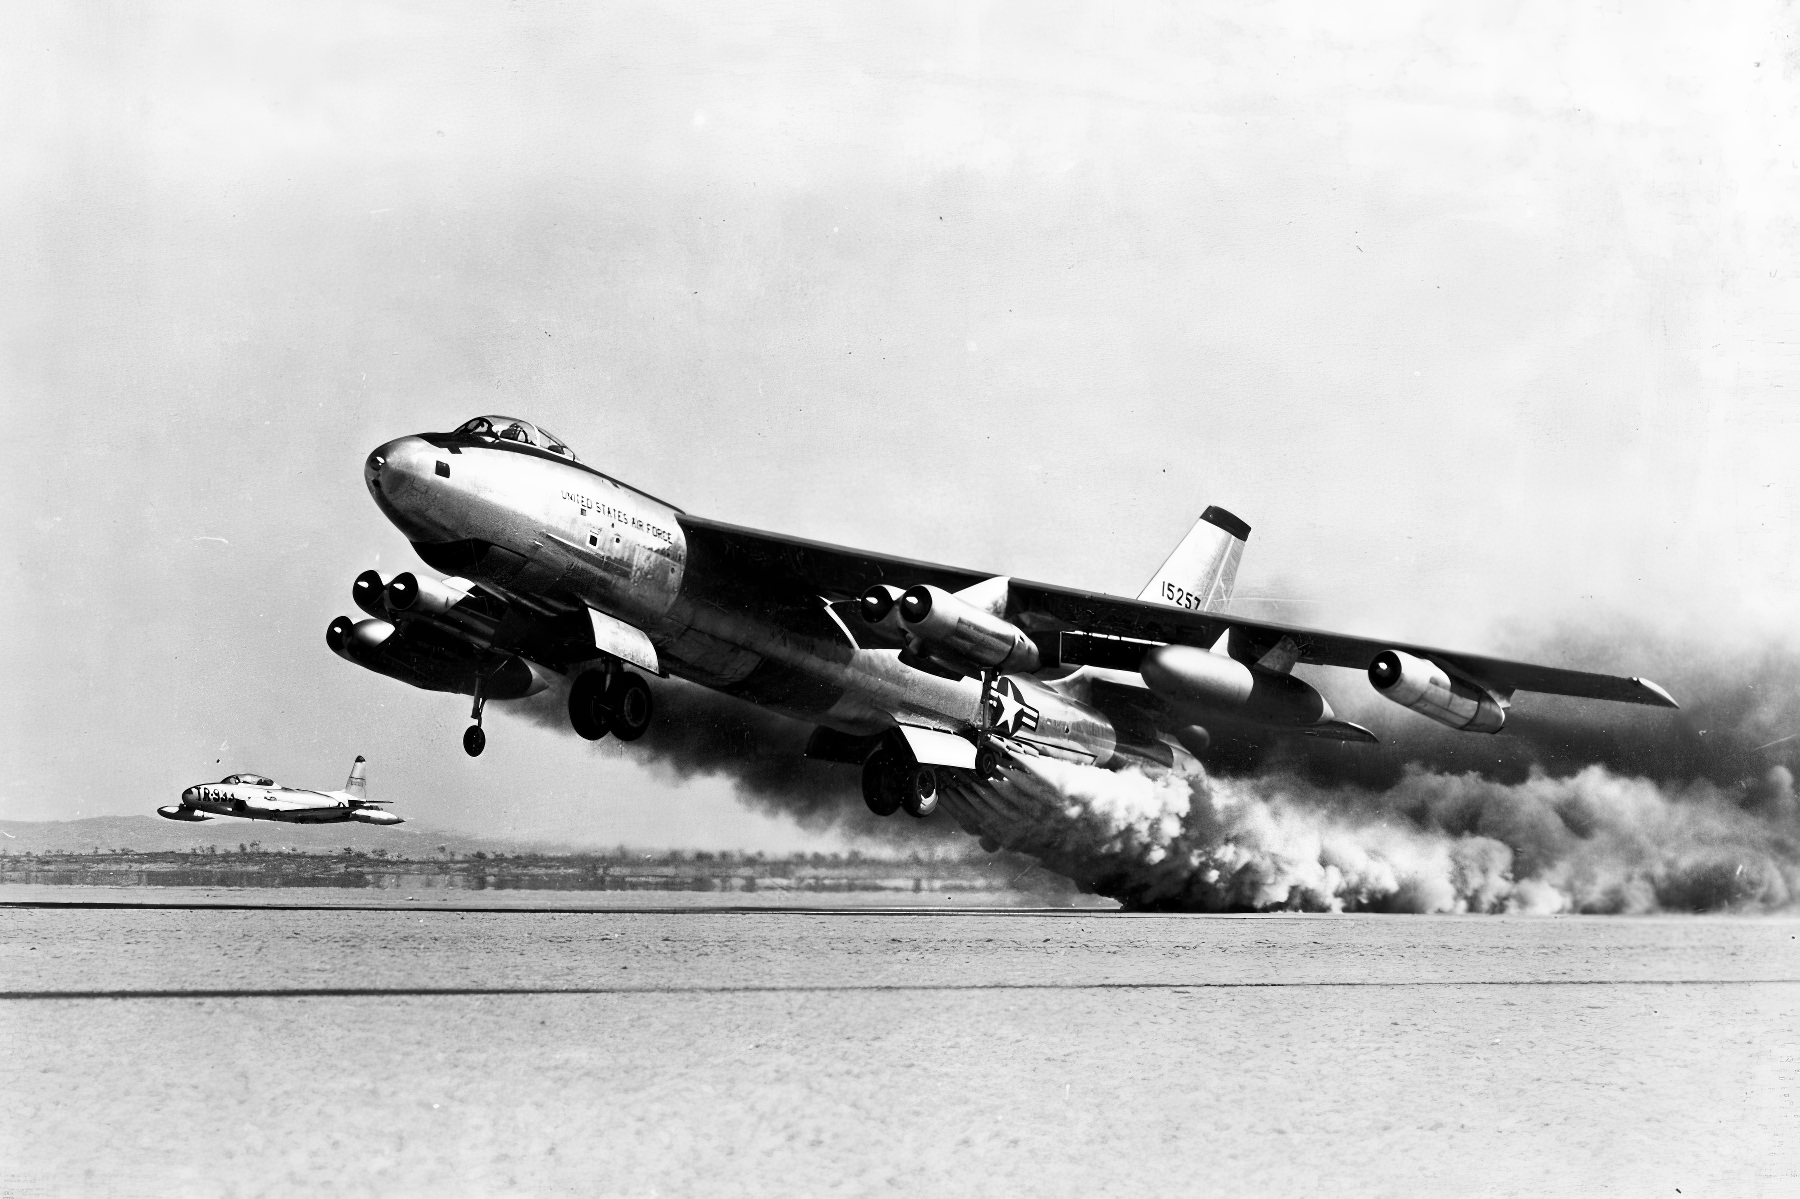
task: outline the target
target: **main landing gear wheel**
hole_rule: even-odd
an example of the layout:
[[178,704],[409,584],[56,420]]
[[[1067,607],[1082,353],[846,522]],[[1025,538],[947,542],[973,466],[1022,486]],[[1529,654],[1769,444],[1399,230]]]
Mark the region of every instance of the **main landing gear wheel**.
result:
[[901,805],[908,815],[920,819],[930,816],[938,805],[936,773],[931,766],[917,765],[903,771],[900,779]]
[[901,806],[902,796],[891,753],[884,748],[875,751],[864,763],[862,774],[862,786],[865,803],[874,815],[884,817],[893,815]]
[[608,689],[610,713],[606,728],[622,741],[629,742],[640,738],[649,728],[653,713],[653,700],[648,685],[642,677],[633,673],[626,673],[615,677]]
[[601,740],[608,733],[608,719],[611,713],[606,694],[608,677],[605,672],[594,670],[581,674],[572,686],[569,694],[568,709],[571,726],[578,735],[589,741]]

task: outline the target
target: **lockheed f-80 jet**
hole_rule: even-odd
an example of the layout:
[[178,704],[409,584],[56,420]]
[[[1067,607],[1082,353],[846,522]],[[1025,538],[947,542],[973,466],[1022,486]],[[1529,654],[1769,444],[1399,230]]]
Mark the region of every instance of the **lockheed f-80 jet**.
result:
[[421,688],[472,696],[466,752],[482,753],[484,702],[529,696],[567,679],[569,722],[582,737],[636,739],[650,726],[653,696],[642,674],[673,675],[816,726],[808,755],[862,766],[863,794],[874,812],[929,815],[944,770],[973,783],[1028,755],[1158,772],[1191,766],[1222,721],[1346,741],[1375,741],[1370,731],[1337,718],[1325,697],[1291,671],[1302,663],[1362,670],[1379,695],[1455,730],[1498,733],[1518,691],[1675,707],[1656,683],[1248,619],[1228,609],[1249,526],[1226,510],[1209,507],[1135,599],[916,561],[743,528],[690,514],[585,464],[561,438],[523,419],[484,415],[448,432],[399,437],[369,454],[363,476],[375,503],[441,578],[407,571],[387,580],[370,570],[355,579],[352,597],[368,618],[333,620],[326,643],[346,660]]
[[252,773],[231,774],[217,783],[196,784],[183,790],[180,804],[158,807],[158,814],[168,819],[189,822],[207,821],[216,815],[304,824],[358,822],[376,825],[396,825],[404,822],[400,816],[379,809],[390,801],[366,799],[365,758],[357,756],[342,791],[326,792],[280,786],[267,777]]

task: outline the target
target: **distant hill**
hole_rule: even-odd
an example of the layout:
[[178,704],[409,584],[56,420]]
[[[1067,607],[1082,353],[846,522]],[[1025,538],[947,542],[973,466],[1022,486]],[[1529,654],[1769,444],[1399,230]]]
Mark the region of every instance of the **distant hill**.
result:
[[383,848],[401,857],[429,858],[441,845],[453,853],[465,854],[478,850],[516,852],[539,847],[495,838],[473,838],[416,825],[381,827],[352,822],[312,826],[228,819],[189,824],[150,815],[132,815],[40,822],[0,821],[0,850],[10,854],[128,849],[143,852],[181,851],[214,846],[220,853],[257,841],[265,851],[285,847],[315,852],[354,848],[360,850]]

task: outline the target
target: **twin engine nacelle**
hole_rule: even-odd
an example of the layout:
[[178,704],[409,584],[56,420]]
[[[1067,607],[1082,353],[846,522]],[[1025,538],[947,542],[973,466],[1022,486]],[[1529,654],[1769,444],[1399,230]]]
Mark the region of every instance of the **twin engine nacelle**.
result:
[[1385,698],[1452,728],[1464,731],[1494,733],[1500,731],[1506,721],[1506,706],[1503,700],[1488,690],[1455,678],[1431,661],[1398,651],[1388,650],[1378,655],[1370,665],[1368,673],[1372,686]]
[[497,624],[491,617],[462,604],[469,592],[432,578],[421,578],[410,572],[403,572],[384,584],[377,571],[367,570],[357,577],[353,584],[353,600],[361,610],[378,619],[422,619],[430,621],[483,648],[491,645]]
[[970,674],[992,669],[1003,673],[1031,673],[1042,665],[1038,646],[1017,626],[990,611],[935,586],[920,585],[904,590],[888,585],[878,585],[865,591],[858,605],[865,622],[916,641],[932,658]]

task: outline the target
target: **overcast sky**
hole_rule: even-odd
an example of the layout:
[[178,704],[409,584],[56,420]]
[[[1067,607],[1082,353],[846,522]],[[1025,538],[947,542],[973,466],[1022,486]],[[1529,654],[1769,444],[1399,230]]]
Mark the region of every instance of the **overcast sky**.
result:
[[[1238,589],[1321,624],[1493,652],[1540,626],[1608,627],[1624,615],[1670,636],[1792,640],[1800,588],[1798,45],[1777,5],[907,5],[273,4],[15,4],[0,19],[0,303],[4,303],[4,730],[0,817],[30,819],[146,811],[187,783],[251,767],[299,784],[337,784],[355,752],[371,757],[371,787],[416,820],[475,832],[769,849],[821,843],[737,804],[722,780],[676,783],[490,708],[488,754],[463,757],[467,700],[416,691],[337,660],[322,643],[357,571],[419,565],[364,492],[359,465],[380,441],[498,410],[542,420],[601,468],[699,514],[853,545],[1133,594],[1205,504],[1225,504],[1255,526]],[[1626,660],[1566,664],[1633,673]]]

